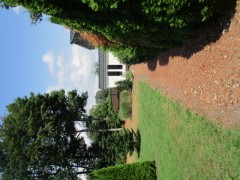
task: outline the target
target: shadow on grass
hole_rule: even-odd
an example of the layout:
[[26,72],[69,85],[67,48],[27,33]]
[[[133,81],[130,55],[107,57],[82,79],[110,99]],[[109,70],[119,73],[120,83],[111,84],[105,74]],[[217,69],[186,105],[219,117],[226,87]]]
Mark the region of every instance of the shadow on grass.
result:
[[190,39],[182,44],[180,47],[177,47],[170,50],[168,50],[160,54],[155,58],[153,58],[146,62],[149,70],[154,71],[159,63],[160,66],[161,65],[166,65],[169,63],[169,59],[170,57],[179,56],[189,59],[193,54],[198,52],[202,50],[203,48],[209,44],[217,41],[224,33],[228,31],[230,23],[232,18],[235,13],[236,4],[236,0],[228,0],[226,1],[222,0],[218,0],[219,2],[219,6],[220,8],[218,17],[212,20],[206,24],[199,28],[198,32],[194,35],[194,38]]
[[134,132],[132,128],[131,130],[132,138],[132,144],[130,150],[130,155],[132,155],[133,151],[136,151],[139,159],[140,156],[140,151],[141,141],[141,137],[139,129],[138,128],[137,132]]
[[140,153],[141,139],[141,135],[139,129],[138,129],[135,135],[135,139],[136,143],[135,144],[135,148],[137,152],[138,156],[138,159],[140,157]]

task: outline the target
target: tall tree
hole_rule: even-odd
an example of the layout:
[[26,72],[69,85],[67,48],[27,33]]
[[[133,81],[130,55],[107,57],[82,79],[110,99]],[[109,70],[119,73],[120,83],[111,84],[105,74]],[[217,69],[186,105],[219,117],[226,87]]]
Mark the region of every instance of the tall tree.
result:
[[88,152],[88,149],[83,138],[78,136],[75,127],[75,120],[81,119],[85,115],[86,111],[85,108],[87,100],[87,93],[82,93],[82,95],[78,95],[76,90],[71,91],[66,95],[64,90],[54,91],[43,95],[39,94],[35,95],[32,92],[29,97],[18,98],[7,107],[9,113],[3,118],[3,124],[0,133],[0,171],[3,171],[3,179],[53,179],[57,177],[61,177],[65,174],[72,177],[74,174],[76,178],[78,168],[83,167],[87,167],[90,156]]
[[111,100],[110,95],[108,89],[105,99],[99,104],[92,107],[89,112],[89,116],[90,120],[86,121],[86,125],[87,129],[83,129],[82,131],[86,131],[92,142],[91,146],[89,149],[92,153],[99,157],[95,159],[91,162],[91,167],[95,169],[104,167],[118,163],[124,163],[128,149],[130,141],[131,133],[123,128],[123,122],[119,119],[117,114],[112,108]]
[[107,90],[105,97],[105,98],[101,103],[94,106],[90,109],[89,113],[89,117],[91,121],[89,121],[86,123],[86,127],[89,129],[95,130],[100,129],[107,129],[118,128],[122,127],[123,123],[118,117],[118,115],[112,108],[111,98],[110,97],[109,90]]

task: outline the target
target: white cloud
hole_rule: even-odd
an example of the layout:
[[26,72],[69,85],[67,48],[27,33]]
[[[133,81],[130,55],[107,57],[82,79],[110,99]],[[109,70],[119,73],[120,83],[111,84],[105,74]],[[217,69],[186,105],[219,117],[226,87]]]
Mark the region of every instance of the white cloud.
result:
[[16,14],[20,14],[23,10],[24,9],[20,6],[16,6],[18,7],[14,7],[13,10]]
[[54,56],[54,52],[52,51],[51,51],[47,52],[47,53],[43,55],[43,62],[46,63],[51,74],[53,75],[55,71],[55,66],[54,62],[55,64],[54,60],[55,62]]
[[97,50],[87,50],[76,45],[71,45],[71,56],[68,60],[62,55],[56,56],[52,50],[43,55],[43,62],[47,64],[50,73],[52,77],[53,81],[47,88],[47,92],[54,90],[63,89],[67,91],[74,90],[72,89],[77,89],[79,93],[87,91],[89,96],[88,100],[87,109],[91,108],[94,103],[95,105],[95,94],[98,89],[98,77],[93,74],[94,64],[97,60]]

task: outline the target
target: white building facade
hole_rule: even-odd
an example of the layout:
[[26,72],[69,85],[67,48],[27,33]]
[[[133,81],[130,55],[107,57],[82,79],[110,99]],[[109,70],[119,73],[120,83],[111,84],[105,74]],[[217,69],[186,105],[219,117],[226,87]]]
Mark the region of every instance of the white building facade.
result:
[[102,89],[111,88],[116,87],[115,82],[126,79],[125,78],[126,68],[126,65],[123,64],[119,62],[119,61],[112,53],[108,52],[104,52],[100,50],[98,51],[99,67],[99,88]]

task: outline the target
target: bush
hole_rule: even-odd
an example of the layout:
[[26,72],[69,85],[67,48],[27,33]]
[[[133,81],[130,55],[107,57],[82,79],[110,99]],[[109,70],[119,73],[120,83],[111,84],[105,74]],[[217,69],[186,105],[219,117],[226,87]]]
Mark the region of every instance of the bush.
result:
[[134,76],[133,77],[133,73],[132,72],[128,70],[127,72],[126,70],[125,77],[126,79],[132,81]]
[[123,102],[120,104],[119,117],[121,119],[126,119],[126,118],[131,116],[132,110],[131,112],[131,107],[129,103],[130,102]]
[[126,91],[122,91],[120,94],[120,106],[118,114],[119,118],[123,120],[126,119],[126,118],[131,116],[132,110],[131,102],[131,98],[129,97],[131,93],[130,93]]
[[155,180],[157,179],[156,174],[155,163],[153,162],[146,161],[144,162],[140,162],[129,164],[120,165],[112,166],[107,168],[103,168],[98,170],[93,171],[92,175],[97,179],[100,180],[145,180]]
[[125,80],[118,81],[114,84],[116,84],[117,89],[121,92],[125,90],[127,91],[131,91],[132,89],[132,81],[127,79]]

